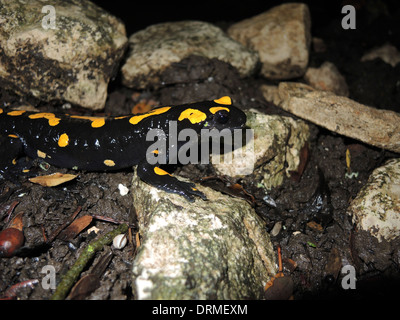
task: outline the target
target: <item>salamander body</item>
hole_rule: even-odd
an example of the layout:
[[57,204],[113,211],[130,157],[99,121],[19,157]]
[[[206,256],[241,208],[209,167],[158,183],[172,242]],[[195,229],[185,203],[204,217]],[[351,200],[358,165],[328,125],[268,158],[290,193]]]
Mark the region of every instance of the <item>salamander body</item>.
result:
[[[79,170],[97,171],[116,170],[138,165],[137,172],[141,179],[150,184],[168,192],[178,193],[193,201],[193,194],[205,198],[202,193],[195,189],[193,184],[180,181],[163,170],[156,164],[149,164],[145,157],[149,151],[157,154],[158,150],[150,150],[155,141],[147,139],[150,130],[157,129],[164,133],[163,137],[167,140],[171,139],[170,125],[172,121],[176,123],[177,133],[184,129],[192,129],[199,135],[202,129],[236,129],[245,127],[246,115],[240,110],[232,105],[230,97],[223,97],[215,100],[175,106],[165,106],[156,108],[147,113],[109,118],[78,116],[40,112],[32,112],[19,110],[11,111],[0,109],[0,145],[1,149],[0,166],[0,172],[4,177],[14,164],[17,157],[24,154],[32,158],[41,158],[52,165]],[[184,143],[178,143],[177,148],[181,147]]]

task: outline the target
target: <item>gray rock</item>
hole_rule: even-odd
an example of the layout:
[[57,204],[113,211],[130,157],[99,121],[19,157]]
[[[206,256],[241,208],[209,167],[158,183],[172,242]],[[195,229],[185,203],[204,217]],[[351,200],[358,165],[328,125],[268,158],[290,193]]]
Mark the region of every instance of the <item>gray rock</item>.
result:
[[398,49],[394,46],[388,43],[378,48],[374,48],[369,51],[362,56],[361,59],[362,62],[373,60],[379,58],[393,67],[395,67],[399,62],[400,64],[400,53]]
[[132,190],[135,207],[138,215],[140,232],[143,238],[142,244],[134,261],[133,272],[133,289],[137,299],[262,299],[264,285],[276,271],[275,254],[264,224],[247,202],[224,195],[209,188],[197,186],[207,197],[207,201],[199,199],[192,203],[187,202],[184,198],[178,195],[166,193],[144,183],[135,175],[133,179]]
[[318,68],[308,68],[304,76],[305,81],[316,89],[320,90],[333,92],[337,95],[342,96],[349,96],[349,90],[345,78],[341,75],[339,71],[333,63],[329,62],[325,62]]
[[[126,46],[127,41],[124,25],[117,19],[89,1],[83,0],[72,0],[67,2],[60,0],[55,0],[48,3],[39,0],[25,1],[10,1],[0,0],[0,79],[4,86],[22,95],[30,94],[41,100],[48,101],[56,99],[68,101],[92,109],[103,109],[106,100],[108,83],[116,68]],[[49,22],[51,12],[45,10],[42,14],[42,9],[47,3],[54,7],[54,30]]]
[[228,37],[221,29],[209,23],[198,21],[182,21],[178,22],[170,22],[153,25],[132,35],[129,39],[130,47],[130,51],[128,59],[122,68],[123,80],[124,84],[129,87],[144,88],[148,86],[157,86],[161,85],[159,78],[160,73],[173,63],[178,62],[191,55],[197,55],[209,58],[209,59],[216,58],[222,61],[229,63],[236,68],[242,76],[247,76],[253,73],[258,61],[258,55],[237,42]]
[[380,242],[383,240],[390,241],[400,237],[400,159],[392,159],[382,166],[374,170],[370,176],[367,183],[360,191],[357,196],[352,202],[347,211],[352,217],[353,223],[355,223],[358,229],[366,231],[376,238]]
[[246,126],[250,127],[253,131],[253,139],[243,146],[241,151],[238,149],[233,152],[231,163],[221,160],[216,164],[212,161],[216,170],[219,174],[240,178],[243,174],[240,173],[250,174],[254,172],[256,181],[259,181],[268,189],[281,185],[285,175],[289,177],[291,171],[296,171],[300,163],[300,154],[301,150],[308,140],[310,134],[308,125],[304,121],[277,115],[267,115],[254,110],[246,111],[247,119]]
[[309,10],[307,4],[297,3],[287,3],[275,7],[265,12],[251,18],[244,20],[233,25],[228,30],[228,34],[234,39],[246,46],[258,52],[262,66],[261,74],[270,79],[288,79],[301,76],[305,73],[309,58],[309,52],[311,40],[311,35],[310,30],[311,22]]
[[400,153],[400,132],[399,128],[400,118],[400,114],[389,110],[378,109],[363,105],[346,97],[336,95],[330,92],[316,90],[307,85],[299,83],[281,82],[279,85],[280,107],[286,111],[293,113],[297,116],[337,133],[359,140],[377,147]]

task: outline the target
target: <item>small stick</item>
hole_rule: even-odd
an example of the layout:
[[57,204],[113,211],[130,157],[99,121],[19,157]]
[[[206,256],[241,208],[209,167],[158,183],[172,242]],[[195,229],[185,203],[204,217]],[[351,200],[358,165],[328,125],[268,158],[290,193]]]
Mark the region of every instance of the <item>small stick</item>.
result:
[[70,290],[89,261],[90,261],[97,251],[101,250],[104,246],[110,244],[115,236],[119,234],[124,233],[128,230],[128,224],[120,224],[117,228],[111,231],[105,235],[96,240],[92,241],[85,249],[78,258],[74,264],[69,270],[63,277],[61,281],[57,287],[55,292],[51,298],[51,300],[64,300]]

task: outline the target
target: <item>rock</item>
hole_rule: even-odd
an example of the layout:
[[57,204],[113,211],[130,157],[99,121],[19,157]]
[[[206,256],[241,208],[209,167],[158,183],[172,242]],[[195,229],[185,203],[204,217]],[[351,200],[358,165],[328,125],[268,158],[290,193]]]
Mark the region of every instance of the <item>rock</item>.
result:
[[281,99],[279,95],[279,92],[278,85],[262,85],[262,89],[263,95],[266,101],[273,103],[274,105],[278,105],[281,103]]
[[123,54],[127,43],[124,25],[117,19],[89,1],[83,0],[71,0],[66,4],[61,0],[55,0],[51,2],[55,15],[55,29],[49,28],[47,23],[49,11],[42,12],[45,2],[37,0],[30,1],[1,1],[0,10],[0,78],[3,85],[21,95],[29,94],[41,100],[48,101],[56,99],[68,101],[92,109],[103,109],[106,100],[108,82],[114,74],[119,61]]
[[329,62],[325,62],[318,68],[308,68],[304,76],[304,78],[308,84],[309,84],[314,88],[320,90],[333,92],[337,95],[342,96],[349,96],[349,90],[345,78],[341,75],[339,71],[333,63]]
[[390,241],[400,237],[400,159],[392,159],[380,167],[374,170],[366,183],[352,202],[347,211],[352,217],[352,220],[359,230],[367,231],[380,242],[383,240]]
[[397,49],[397,48],[392,45],[388,43],[380,47],[371,50],[362,56],[361,60],[362,62],[377,59],[375,58],[379,58],[393,67],[395,67],[400,61],[400,53]]
[[265,229],[265,225],[248,203],[241,199],[232,198],[206,187],[196,186],[208,197],[207,201],[199,199],[192,203],[187,202],[184,198],[178,195],[166,193],[144,183],[135,175],[133,179],[132,191],[140,229],[143,240],[133,264],[133,291],[137,299],[250,299],[262,299],[264,285],[276,271],[275,254],[268,234]]
[[210,59],[215,58],[228,63],[237,68],[242,76],[250,76],[254,71],[258,62],[258,55],[237,42],[228,37],[221,29],[209,23],[197,21],[181,21],[157,24],[135,33],[129,38],[130,48],[129,57],[122,68],[123,82],[127,87],[144,88],[148,86],[157,86],[161,85],[159,78],[160,73],[173,63],[178,62],[191,55],[197,55],[206,57]]
[[309,126],[303,121],[277,115],[267,115],[254,110],[246,111],[247,119],[246,126],[250,127],[253,131],[253,139],[240,149],[235,150],[229,159],[232,158],[232,163],[228,163],[221,160],[216,164],[214,160],[212,162],[217,173],[237,178],[252,173],[255,168],[255,181],[260,181],[268,189],[278,186],[282,183],[285,175],[289,177],[291,171],[296,171],[300,163],[300,151],[309,139]]
[[283,109],[294,114],[299,117],[305,119],[334,132],[353,138],[368,144],[395,152],[400,153],[400,132],[399,128],[400,118],[400,114],[389,110],[377,109],[363,105],[345,97],[339,96],[329,92],[315,90],[310,86],[299,83],[281,82],[279,85],[279,94],[282,101],[279,106]]
[[311,35],[310,30],[311,22],[309,10],[307,4],[295,3],[287,3],[275,7],[263,13],[232,25],[228,30],[228,34],[233,38],[249,48],[258,51],[262,65],[261,74],[267,78],[272,79],[289,79],[302,76],[305,73],[309,58],[309,51],[311,40]]

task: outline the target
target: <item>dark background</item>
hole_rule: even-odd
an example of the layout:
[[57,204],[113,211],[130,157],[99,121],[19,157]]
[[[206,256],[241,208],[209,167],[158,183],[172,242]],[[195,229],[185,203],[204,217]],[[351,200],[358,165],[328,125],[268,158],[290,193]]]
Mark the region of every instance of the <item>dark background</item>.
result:
[[[190,20],[200,20],[215,23],[227,22],[228,23],[236,22],[253,16],[263,12],[279,4],[296,1],[283,1],[273,0],[257,1],[253,0],[241,1],[225,0],[203,1],[123,1],[96,0],[92,1],[121,19],[125,24],[128,35],[143,28],[152,24],[169,21]],[[388,26],[397,24],[397,31],[400,26],[399,14],[400,12],[400,3],[395,0],[384,1],[378,0],[354,0],[350,1],[338,0],[331,1],[309,0],[299,2],[308,4],[311,13],[312,21],[312,34],[318,34],[319,31],[330,27],[331,22],[341,21],[344,15],[341,13],[341,9],[344,5],[349,4],[353,5],[357,11],[357,26],[359,30],[364,24],[364,19],[372,20],[376,20]],[[390,34],[386,34],[387,37],[391,38]],[[395,40],[399,43],[400,39]]]

